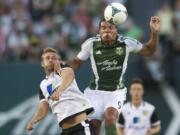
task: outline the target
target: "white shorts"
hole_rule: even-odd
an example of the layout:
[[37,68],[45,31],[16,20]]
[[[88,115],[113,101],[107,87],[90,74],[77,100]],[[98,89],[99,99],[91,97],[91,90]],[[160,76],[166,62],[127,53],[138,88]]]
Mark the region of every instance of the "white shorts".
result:
[[120,90],[112,91],[93,90],[92,91],[89,87],[85,89],[84,94],[90,101],[94,109],[94,112],[91,116],[90,114],[90,119],[94,119],[103,120],[104,118],[104,114],[105,110],[109,107],[113,107],[116,108],[119,113],[120,113],[122,107],[126,98],[127,89],[125,88]]

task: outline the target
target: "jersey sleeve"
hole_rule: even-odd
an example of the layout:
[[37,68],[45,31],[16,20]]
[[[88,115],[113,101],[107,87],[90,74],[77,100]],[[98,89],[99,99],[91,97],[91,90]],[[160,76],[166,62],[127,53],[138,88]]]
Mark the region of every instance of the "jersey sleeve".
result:
[[158,118],[156,111],[154,110],[151,116],[151,125],[154,126],[159,125],[160,124],[160,120]]
[[43,94],[41,89],[39,89],[39,99],[40,101],[45,99],[45,96]]
[[63,69],[64,68],[69,68],[71,67],[67,64],[61,64],[61,68]]
[[118,119],[119,125],[120,127],[124,127],[125,122],[124,117],[122,113],[120,113],[119,120]]
[[87,40],[82,44],[81,49],[82,50],[78,53],[77,58],[79,58],[79,59],[84,61],[88,59],[90,57],[92,45],[93,45],[93,39],[91,38]]
[[125,37],[125,44],[126,44],[128,49],[130,53],[132,52],[133,53],[137,53],[142,49],[143,45],[142,43],[135,39],[129,37]]
[[44,101],[48,102],[47,101],[42,91],[42,84],[43,80],[40,85],[39,94],[39,100],[40,102]]

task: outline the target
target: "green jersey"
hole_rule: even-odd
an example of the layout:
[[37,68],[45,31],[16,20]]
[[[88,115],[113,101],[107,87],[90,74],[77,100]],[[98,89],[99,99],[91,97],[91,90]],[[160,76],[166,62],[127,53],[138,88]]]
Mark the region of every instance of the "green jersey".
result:
[[96,36],[85,41],[82,45],[82,46],[81,50],[77,56],[80,60],[86,60],[90,57],[93,74],[90,83],[90,88],[94,90],[114,91],[115,90],[124,88],[124,74],[126,70],[127,67],[128,57],[131,52],[137,52],[141,50],[142,46],[142,44],[136,40],[128,37],[118,36],[117,41],[112,45],[107,45],[102,43],[99,35]]

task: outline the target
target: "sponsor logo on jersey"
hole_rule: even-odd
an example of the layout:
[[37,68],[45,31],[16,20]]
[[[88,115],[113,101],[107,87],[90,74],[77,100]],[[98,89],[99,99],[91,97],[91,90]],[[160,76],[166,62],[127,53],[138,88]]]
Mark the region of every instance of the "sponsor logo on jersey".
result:
[[103,53],[99,50],[95,53],[97,54],[101,54]]
[[52,94],[56,89],[55,90],[55,85],[53,84],[51,84],[47,86],[47,90],[50,96],[51,94],[52,96]]
[[139,117],[135,117],[134,116],[133,121],[134,124],[141,123],[141,118]]
[[101,71],[105,71],[103,70],[107,71],[118,70],[122,68],[122,66],[117,66],[118,62],[117,60],[109,61],[111,60],[104,60],[106,61],[98,62],[97,65],[100,66],[104,66],[102,67],[101,67]]
[[144,116],[147,116],[148,115],[148,111],[144,110],[143,113]]
[[119,48],[116,48],[116,52],[118,55],[122,55],[123,53],[123,49],[121,47],[117,47]]

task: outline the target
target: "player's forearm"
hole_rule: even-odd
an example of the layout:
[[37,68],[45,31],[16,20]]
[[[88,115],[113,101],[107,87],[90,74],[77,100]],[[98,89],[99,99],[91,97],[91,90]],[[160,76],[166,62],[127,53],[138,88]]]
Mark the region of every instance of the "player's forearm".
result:
[[124,134],[123,131],[124,133],[124,128],[117,128],[117,135],[124,135]]
[[48,108],[45,108],[39,107],[37,111],[33,117],[32,116],[31,123],[34,124],[38,122],[44,118],[47,114],[48,112]]
[[156,32],[152,31],[151,34],[150,40],[146,43],[143,45],[145,46],[144,53],[145,56],[149,56],[153,55],[157,47],[159,40],[158,32]]
[[74,79],[74,73],[72,69],[70,67],[69,69],[65,69],[61,71],[62,82],[59,88],[57,89],[62,92],[66,90],[69,85],[71,84]]
[[161,128],[159,124],[158,126],[152,127],[151,130],[153,135],[154,135],[160,132]]
[[75,69],[79,68],[82,63],[78,58],[74,58],[72,59],[67,61],[67,63],[71,68]]

